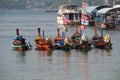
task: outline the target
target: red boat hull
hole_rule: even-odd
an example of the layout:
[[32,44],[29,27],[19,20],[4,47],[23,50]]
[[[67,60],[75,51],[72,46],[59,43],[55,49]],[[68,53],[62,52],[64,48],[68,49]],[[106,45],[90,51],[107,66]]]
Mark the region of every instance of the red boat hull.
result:
[[43,50],[48,50],[53,48],[53,46],[49,44],[46,43],[46,40],[35,40],[35,45],[38,49]]

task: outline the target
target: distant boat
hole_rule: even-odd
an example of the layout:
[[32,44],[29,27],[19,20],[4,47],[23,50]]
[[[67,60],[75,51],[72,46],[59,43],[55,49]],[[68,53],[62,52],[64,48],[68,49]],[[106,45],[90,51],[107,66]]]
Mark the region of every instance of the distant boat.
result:
[[15,51],[16,50],[23,51],[28,50],[32,48],[32,46],[29,41],[28,41],[20,35],[19,34],[19,29],[16,29],[16,35],[14,39],[14,40],[11,41],[11,45]]
[[58,12],[58,10],[45,10],[45,12]]
[[[61,25],[65,24],[69,24],[68,25],[72,24],[73,25],[77,23],[78,24],[80,24],[80,13],[77,5],[71,4],[72,3],[69,4],[61,5],[58,10],[58,14],[57,19],[58,24],[63,24]],[[65,23],[66,21],[64,21],[64,18],[68,19],[67,20],[67,23]]]

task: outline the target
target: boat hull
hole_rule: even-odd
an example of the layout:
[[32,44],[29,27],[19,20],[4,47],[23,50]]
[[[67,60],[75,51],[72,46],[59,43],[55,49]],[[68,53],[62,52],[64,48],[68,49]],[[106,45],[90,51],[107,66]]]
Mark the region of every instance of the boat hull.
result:
[[112,49],[112,44],[109,40],[109,42],[105,42],[103,38],[101,37],[93,37],[93,42],[95,43],[93,43],[96,48],[103,49]]
[[88,50],[91,49],[91,44],[87,44],[89,43],[85,44],[75,44],[75,49],[83,49],[87,48]]
[[73,46],[69,45],[65,45],[61,46],[60,45],[56,45],[55,44],[54,49],[58,50],[62,50],[69,51],[69,50],[73,49]]
[[[69,25],[80,24],[80,19],[75,20],[71,20],[67,19],[67,21],[66,25]],[[63,17],[57,17],[57,23],[63,25],[65,24],[63,19],[61,18]]]
[[55,40],[55,44],[54,49],[60,50],[64,50],[68,51],[72,49],[73,49],[73,47],[72,43],[63,43],[65,42],[60,40],[59,42],[59,40]]
[[42,50],[48,50],[52,48],[53,47],[48,44],[39,44],[35,43],[36,48]]
[[[80,26],[80,20],[68,20],[67,24],[65,25],[70,25],[79,24]],[[63,25],[64,25],[64,21],[62,19],[58,19],[57,17],[57,23]]]
[[25,44],[23,45],[19,44],[19,45],[14,44],[14,41],[15,40],[11,41],[11,46],[12,46],[14,50],[22,51],[23,50],[29,50],[33,47],[32,46],[29,41],[25,40]]
[[35,40],[35,45],[37,49],[44,50],[48,50],[53,48],[54,47],[50,44],[47,44],[45,40],[40,42],[39,40]]
[[94,46],[97,48],[104,49],[109,49],[107,48],[111,49],[112,48],[112,44],[108,42],[95,42]]

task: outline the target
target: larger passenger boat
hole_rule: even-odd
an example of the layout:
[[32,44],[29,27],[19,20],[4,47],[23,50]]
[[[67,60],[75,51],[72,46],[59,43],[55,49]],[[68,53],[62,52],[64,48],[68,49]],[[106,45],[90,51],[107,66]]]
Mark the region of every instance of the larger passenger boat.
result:
[[[80,13],[77,5],[69,3],[70,4],[61,5],[58,10],[58,14],[57,19],[58,24],[63,24],[61,25],[66,24],[68,25],[73,24],[77,24],[75,23],[80,24]],[[66,20],[67,20],[67,21],[66,22]]]

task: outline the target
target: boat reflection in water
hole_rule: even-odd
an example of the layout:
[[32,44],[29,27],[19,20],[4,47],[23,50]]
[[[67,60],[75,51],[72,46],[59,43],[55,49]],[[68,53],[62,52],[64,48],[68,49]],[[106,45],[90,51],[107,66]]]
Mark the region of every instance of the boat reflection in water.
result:
[[[75,55],[70,52],[64,52],[63,59],[63,64],[64,78],[66,80],[75,80],[73,79],[77,80],[81,79],[79,80],[88,80],[88,54],[83,52],[78,51],[80,50],[74,50],[77,52],[81,52],[77,54],[76,53],[74,54],[78,57],[73,56],[75,57],[72,56]],[[72,59],[71,60],[71,56],[73,58],[76,58],[75,62],[73,59]],[[74,65],[71,65],[70,61],[71,63],[71,61],[74,62]],[[74,77],[76,76],[81,76],[78,78]],[[78,74],[75,73],[80,73]],[[75,75],[72,75],[74,74],[75,74]]]
[[82,77],[83,79],[81,80],[88,80],[88,54],[85,54],[85,52],[82,52],[81,56],[82,66],[81,70],[82,72]]
[[70,67],[69,64],[71,53],[69,51],[65,51],[63,57],[63,65],[64,77],[65,80],[69,80],[70,76],[69,78],[70,71]]
[[51,57],[52,55],[53,50],[48,49],[50,50],[43,50],[35,49],[36,53],[40,55],[38,56],[44,56]]

